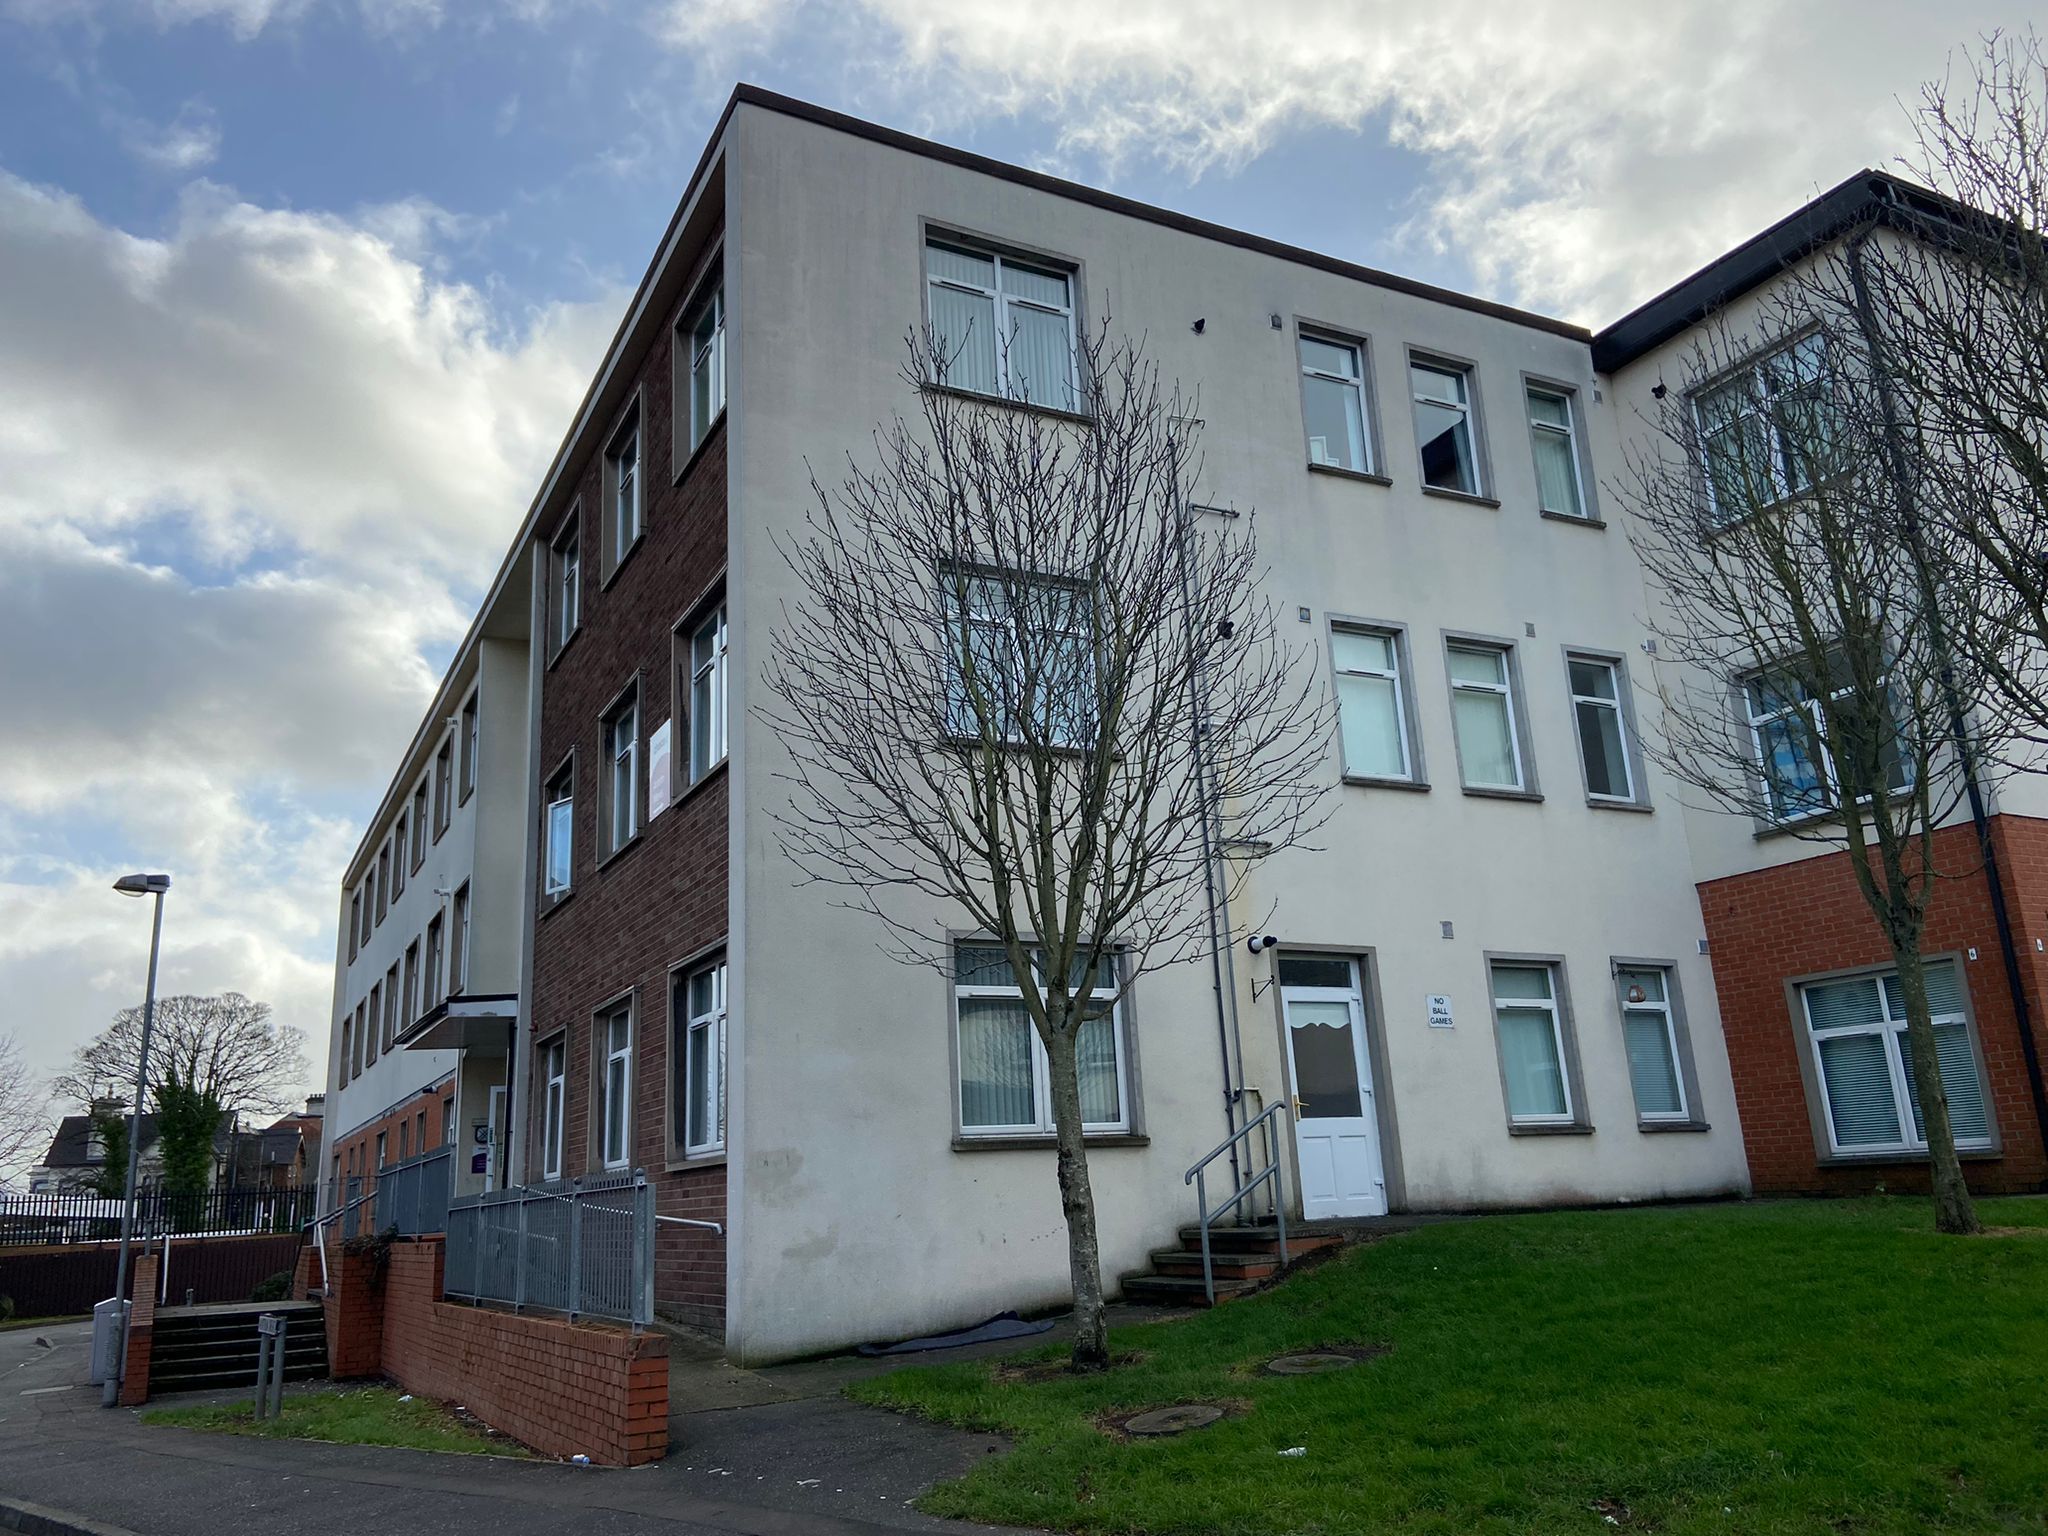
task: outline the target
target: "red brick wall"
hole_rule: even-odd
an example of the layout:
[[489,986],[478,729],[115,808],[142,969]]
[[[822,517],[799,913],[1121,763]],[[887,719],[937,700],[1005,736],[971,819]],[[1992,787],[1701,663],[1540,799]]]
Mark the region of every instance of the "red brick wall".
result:
[[[423,1089],[380,1116],[338,1137],[321,1155],[329,1157],[339,1153],[342,1177],[359,1176],[367,1178],[376,1170],[376,1138],[381,1132],[387,1136],[386,1159],[390,1163],[441,1144],[448,1135],[444,1108],[454,1091],[452,1074]],[[418,1116],[424,1109],[426,1145],[421,1147],[418,1140]],[[401,1141],[401,1126],[407,1127],[407,1141]],[[332,1168],[332,1163],[319,1172],[323,1179]]]
[[[1699,891],[1752,1179],[1758,1193],[1866,1193],[1881,1183],[1889,1190],[1925,1190],[1925,1158],[1821,1167],[1798,1056],[1804,1044],[1786,996],[1786,979],[1888,961],[1889,947],[1858,889],[1847,853],[1835,853],[1699,885]],[[1974,829],[1966,825],[1944,829],[1936,838],[1935,866],[1944,873],[1930,910],[1924,947],[1930,952],[1977,952],[1961,966],[1979,1031],[2002,1156],[1966,1162],[1968,1181],[1979,1192],[2034,1190],[2048,1183],[2048,1170]],[[2048,939],[2048,822],[2004,815],[1993,820],[2036,1041],[2048,1041],[2042,1027],[2048,1000],[2048,956],[2034,952],[2036,937]]]
[[132,1299],[123,1372],[118,1401],[123,1406],[139,1405],[148,1399],[153,1338],[153,1322],[160,1279],[158,1254],[145,1250],[133,1260],[130,1295]]
[[410,1391],[462,1403],[486,1423],[543,1452],[566,1457],[583,1453],[599,1464],[634,1465],[661,1459],[668,1445],[668,1348],[663,1335],[500,1312],[441,1301],[444,1243],[436,1237],[395,1242],[383,1291],[382,1362],[384,1373]]
[[[721,767],[645,826],[636,841],[598,865],[601,714],[630,679],[639,678],[642,741],[672,715],[672,630],[717,589],[726,561],[726,439],[719,424],[678,481],[673,480],[671,326],[666,324],[639,362],[642,476],[646,486],[646,532],[609,581],[602,555],[601,445],[578,470],[583,574],[579,629],[543,675],[538,773],[544,784],[573,747],[576,754],[573,890],[536,922],[530,1064],[539,1060],[538,1044],[566,1030],[565,1177],[597,1172],[593,1011],[631,987],[635,993],[636,1035],[632,1159],[654,1174],[661,1213],[723,1222],[727,1183],[722,1163],[669,1169],[669,968],[723,941],[727,923],[727,784]],[[663,1225],[657,1237],[656,1296],[664,1313],[717,1330],[724,1323],[724,1242],[711,1233]],[[544,1085],[528,1082],[530,1177],[540,1177]],[[675,739],[670,749],[685,762],[687,741]]]
[[345,1252],[341,1243],[330,1237],[327,1255],[329,1286],[322,1306],[330,1377],[339,1380],[373,1377],[383,1373],[383,1339],[385,1316],[384,1286],[376,1283],[374,1258],[369,1254]]

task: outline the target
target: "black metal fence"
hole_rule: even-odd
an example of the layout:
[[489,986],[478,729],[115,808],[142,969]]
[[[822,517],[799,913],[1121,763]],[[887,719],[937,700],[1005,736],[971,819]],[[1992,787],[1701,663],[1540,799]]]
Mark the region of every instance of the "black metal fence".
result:
[[[157,1188],[137,1192],[135,1233],[141,1236],[299,1232],[317,1213],[314,1185],[287,1187],[222,1187],[199,1193],[175,1193]],[[120,1236],[123,1201],[88,1193],[0,1195],[0,1247],[101,1241]]]

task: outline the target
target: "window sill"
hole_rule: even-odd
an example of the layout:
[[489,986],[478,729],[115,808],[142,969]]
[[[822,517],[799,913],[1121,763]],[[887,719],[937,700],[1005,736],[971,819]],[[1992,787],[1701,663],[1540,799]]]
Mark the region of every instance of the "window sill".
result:
[[[1037,1134],[1006,1136],[969,1136],[955,1133],[951,1145],[955,1152],[1024,1151],[1056,1151],[1056,1138],[1050,1134]],[[1140,1133],[1089,1133],[1084,1136],[1084,1145],[1089,1149],[1126,1148],[1142,1148],[1150,1145],[1150,1136]]]
[[1583,1123],[1563,1124],[1516,1124],[1511,1122],[1508,1128],[1510,1136],[1523,1137],[1566,1136],[1591,1136],[1595,1129],[1592,1125]]
[[1545,798],[1540,791],[1486,786],[1462,785],[1462,793],[1469,797],[1529,802],[1540,802]]
[[730,756],[720,759],[693,782],[674,789],[667,812],[674,812],[716,780],[725,774]]
[[646,543],[647,531],[643,521],[643,525],[627,548],[605,574],[600,583],[600,591],[609,590],[634,555]]
[[580,622],[558,646],[553,647],[544,665],[544,671],[551,671],[569,649],[581,632]]
[[598,859],[595,868],[601,872],[635,848],[644,838],[646,830],[644,825],[636,828],[632,835],[624,842],[610,849]]
[[1393,483],[1389,477],[1374,472],[1355,470],[1342,466],[1309,461],[1306,466],[1311,473],[1326,475],[1342,479],[1353,480],[1390,488]]
[[726,420],[728,406],[722,406],[717,416],[707,429],[703,437],[681,462],[672,475],[672,486],[681,484],[705,455],[710,446],[722,433]]
[[1705,1133],[1712,1129],[1710,1123],[1698,1120],[1653,1121],[1639,1119],[1637,1128],[1640,1133],[1647,1134],[1678,1133]]
[[540,899],[537,917],[543,920],[551,916],[569,902],[575,893],[575,887],[572,886],[550,896],[544,893]]
[[1429,781],[1358,774],[1346,773],[1342,775],[1342,783],[1355,786],[1421,792],[1427,792],[1430,788]]
[[1539,508],[1539,516],[1546,520],[1598,530],[1605,530],[1609,524],[1603,519],[1559,512]]
[[[1817,1167],[1834,1168],[1879,1165],[1925,1166],[1931,1161],[1927,1151],[1911,1149],[1889,1149],[1866,1153],[1833,1153],[1817,1158]],[[2002,1160],[2004,1153],[2001,1147],[1958,1149],[1958,1160],[1965,1162],[1990,1162]]]
[[684,1173],[696,1170],[723,1167],[727,1165],[729,1153],[727,1149],[691,1155],[678,1160],[672,1159],[664,1162],[662,1171],[670,1173]]
[[459,794],[456,806],[458,810],[466,805],[476,792],[473,785]]
[[1640,814],[1652,814],[1655,807],[1643,802],[1588,795],[1585,800],[1589,808],[1601,810]]
[[1498,510],[1503,503],[1491,496],[1424,484],[1420,488],[1423,495]]
[[919,386],[923,392],[984,405],[1002,407],[1078,424],[1093,425],[1096,419],[1092,413],[1040,404],[1003,395],[993,394],[936,383],[925,383]]

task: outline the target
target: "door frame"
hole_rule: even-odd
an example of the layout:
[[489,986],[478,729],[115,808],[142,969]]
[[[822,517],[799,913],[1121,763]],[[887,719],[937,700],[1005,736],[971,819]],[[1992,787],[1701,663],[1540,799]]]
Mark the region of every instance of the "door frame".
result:
[[1292,1216],[1306,1221],[1298,1142],[1292,1126],[1292,1062],[1282,985],[1279,980],[1279,959],[1283,955],[1347,959],[1353,964],[1364,1014],[1366,1059],[1373,1077],[1375,1122],[1378,1133],[1382,1175],[1390,1214],[1408,1209],[1398,1124],[1384,1024],[1387,1015],[1382,997],[1377,949],[1373,946],[1289,943],[1269,951],[1270,978],[1265,987],[1270,996],[1281,1093],[1286,1096],[1290,1126],[1284,1153],[1291,1181],[1289,1207]]

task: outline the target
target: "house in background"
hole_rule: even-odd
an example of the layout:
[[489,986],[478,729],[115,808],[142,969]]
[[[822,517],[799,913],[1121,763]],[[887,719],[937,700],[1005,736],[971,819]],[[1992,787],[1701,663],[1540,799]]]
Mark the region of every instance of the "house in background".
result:
[[[94,1181],[106,1168],[106,1147],[88,1114],[62,1116],[42,1164],[29,1170],[27,1183],[31,1194],[68,1194],[89,1192]],[[138,1188],[154,1187],[162,1182],[161,1142],[155,1113],[146,1112],[139,1117]],[[238,1131],[235,1117],[228,1114],[215,1134],[209,1188],[228,1181],[231,1170],[238,1166],[238,1141],[249,1133]],[[104,1106],[126,1118],[125,1106],[109,1099]],[[125,1163],[118,1170],[125,1178]]]

